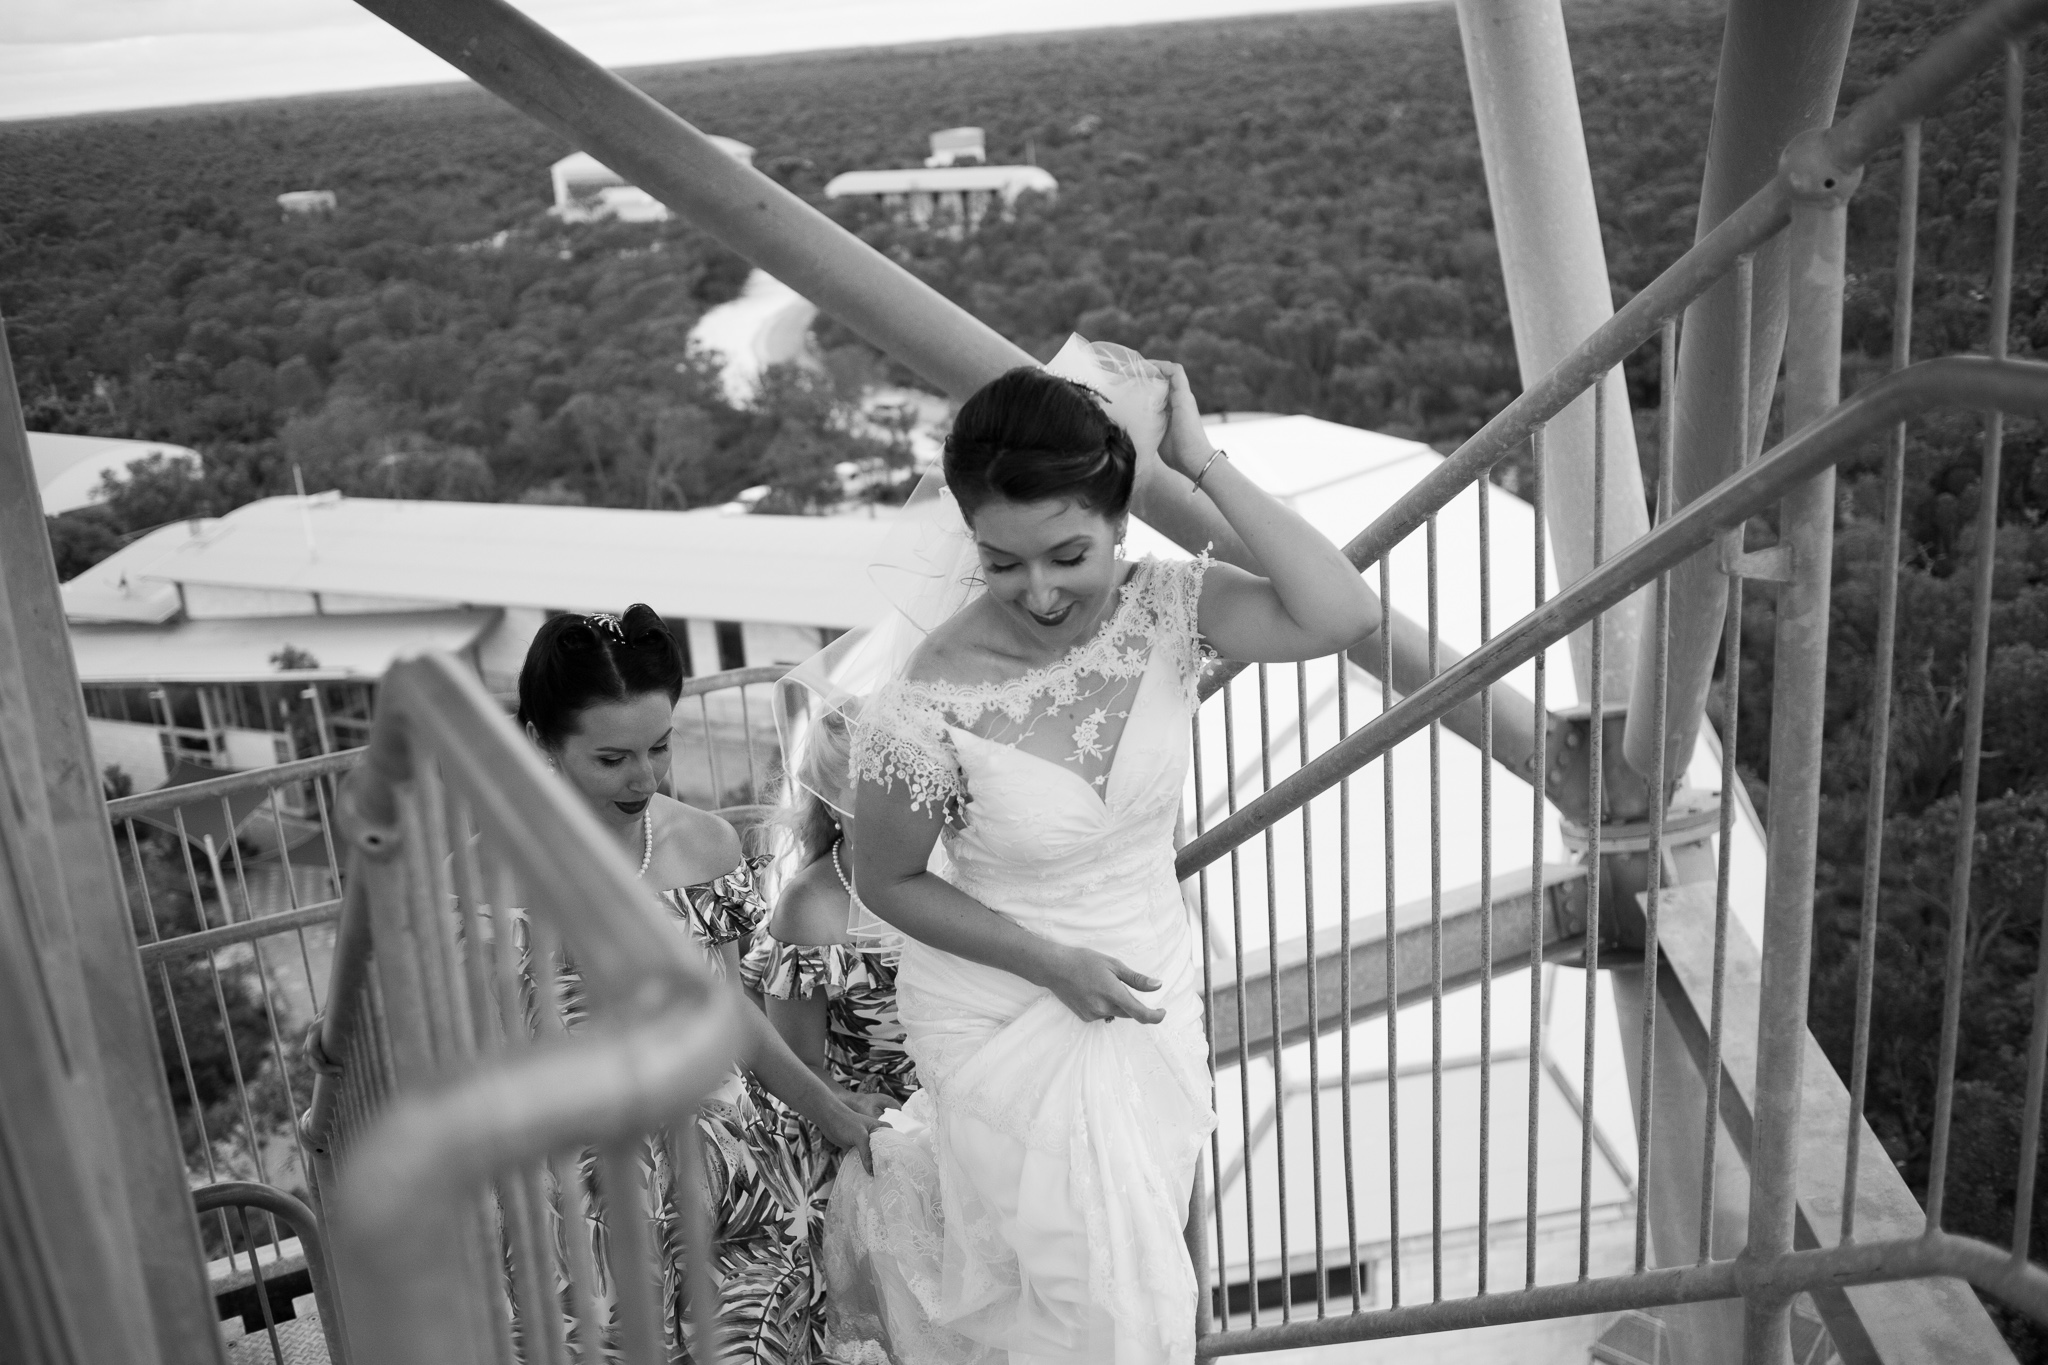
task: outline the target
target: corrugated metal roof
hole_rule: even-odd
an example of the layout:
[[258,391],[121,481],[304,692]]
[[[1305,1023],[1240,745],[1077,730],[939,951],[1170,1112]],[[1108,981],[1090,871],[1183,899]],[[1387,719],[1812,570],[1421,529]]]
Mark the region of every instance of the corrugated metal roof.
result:
[[[369,678],[380,676],[396,658],[431,649],[460,653],[499,618],[495,609],[328,616],[246,617],[181,622],[173,626],[79,625],[71,629],[74,656],[82,683],[228,682]],[[318,667],[282,674],[270,658],[287,644],[313,655]]]
[[278,497],[247,504],[141,564],[119,564],[136,546],[94,571],[156,582],[471,605],[614,611],[641,600],[668,617],[853,628],[877,620],[886,606],[866,573],[891,525],[887,518],[735,516],[712,510],[682,513],[592,508],[321,497]]

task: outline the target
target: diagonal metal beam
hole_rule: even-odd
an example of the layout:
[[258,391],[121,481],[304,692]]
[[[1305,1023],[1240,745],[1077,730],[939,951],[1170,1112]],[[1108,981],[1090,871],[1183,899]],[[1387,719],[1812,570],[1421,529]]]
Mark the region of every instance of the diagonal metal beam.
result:
[[[1217,1067],[1273,1051],[1272,997],[1279,990],[1282,1046],[1308,1038],[1313,1023],[1322,1034],[1339,1030],[1347,1016],[1342,988],[1344,957],[1335,926],[1317,936],[1315,1012],[1309,1009],[1307,939],[1285,941],[1273,950],[1245,954],[1242,1040],[1235,978],[1212,989],[1209,1016]],[[1443,894],[1444,989],[1448,991],[1479,981],[1482,972],[1481,887],[1475,885]],[[1566,952],[1581,942],[1585,924],[1585,868],[1574,863],[1545,866],[1539,927],[1545,956]],[[1350,1020],[1354,1023],[1384,1014],[1389,1001],[1385,917],[1359,916],[1352,921]],[[1494,879],[1492,901],[1493,956],[1496,976],[1527,964],[1531,937],[1530,876],[1520,869]],[[1425,899],[1397,907],[1395,914],[1396,1007],[1431,998],[1431,902]]]

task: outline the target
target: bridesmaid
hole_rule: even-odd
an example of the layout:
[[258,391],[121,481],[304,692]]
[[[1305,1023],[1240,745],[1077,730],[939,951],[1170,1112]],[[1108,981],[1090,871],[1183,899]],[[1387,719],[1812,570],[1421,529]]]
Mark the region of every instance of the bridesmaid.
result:
[[897,1014],[895,980],[901,935],[854,934],[854,920],[887,930],[861,908],[851,878],[855,830],[848,773],[850,738],[846,717],[830,711],[814,725],[793,766],[791,803],[783,819],[791,837],[794,871],[783,885],[770,918],[756,937],[742,969],[747,986],[763,997],[768,1016],[797,1057],[840,1091],[848,1102],[872,1114],[908,1099],[918,1085]]
[[[729,980],[738,973],[742,944],[767,913],[756,879],[766,861],[743,858],[739,836],[727,822],[659,793],[671,763],[672,712],[680,697],[683,673],[681,649],[653,609],[636,603],[623,616],[563,615],[546,622],[530,646],[520,677],[518,721],[554,771],[584,800],[673,917]],[[836,1164],[831,1149],[857,1148],[865,1161],[873,1119],[853,1108],[790,1051],[759,1010],[746,1009],[748,1068],[699,1114],[721,1298],[715,1357],[748,1365],[806,1365],[816,1359],[822,1283],[812,1253],[823,1190]],[[653,1213],[662,1235],[666,1334],[671,1362],[692,1359],[682,1328],[684,1275],[676,1229],[673,1178],[658,1142],[647,1145],[659,1207]],[[579,984],[569,971],[567,1003],[572,1025],[582,1016]]]

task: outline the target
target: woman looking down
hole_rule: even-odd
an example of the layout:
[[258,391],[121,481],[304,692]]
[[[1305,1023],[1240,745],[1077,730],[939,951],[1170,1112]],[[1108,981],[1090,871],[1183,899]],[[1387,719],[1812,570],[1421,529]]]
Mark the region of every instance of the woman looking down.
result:
[[[1200,1149],[1211,1126],[1195,934],[1173,873],[1173,843],[1197,685],[1209,657],[1288,662],[1337,652],[1377,627],[1377,604],[1341,552],[1212,449],[1180,366],[1160,364],[1169,415],[1158,453],[1138,450],[1087,389],[1034,368],[1009,371],[968,399],[946,443],[944,469],[983,588],[928,633],[897,676],[864,700],[852,747],[860,833],[853,879],[869,909],[906,936],[897,981],[900,1016],[923,1089],[874,1140],[874,1175],[845,1162],[827,1215],[828,1342],[852,1361],[1135,1364],[1192,1360],[1196,1283],[1181,1233]],[[1119,551],[1139,461],[1158,460],[1210,498],[1268,576],[1209,562],[1124,561]]]

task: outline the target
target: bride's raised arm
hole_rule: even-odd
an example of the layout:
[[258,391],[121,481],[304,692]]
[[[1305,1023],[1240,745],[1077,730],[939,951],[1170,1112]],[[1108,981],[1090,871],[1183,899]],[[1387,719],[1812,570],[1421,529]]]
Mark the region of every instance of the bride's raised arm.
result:
[[1194,494],[1208,497],[1263,571],[1263,577],[1231,564],[1217,564],[1205,576],[1197,623],[1203,636],[1222,657],[1249,662],[1299,660],[1339,652],[1378,630],[1381,607],[1359,573],[1338,548],[1299,515],[1253,483],[1210,443],[1183,367],[1170,362],[1154,362],[1171,383],[1169,425],[1159,453],[1161,463],[1192,482]]

